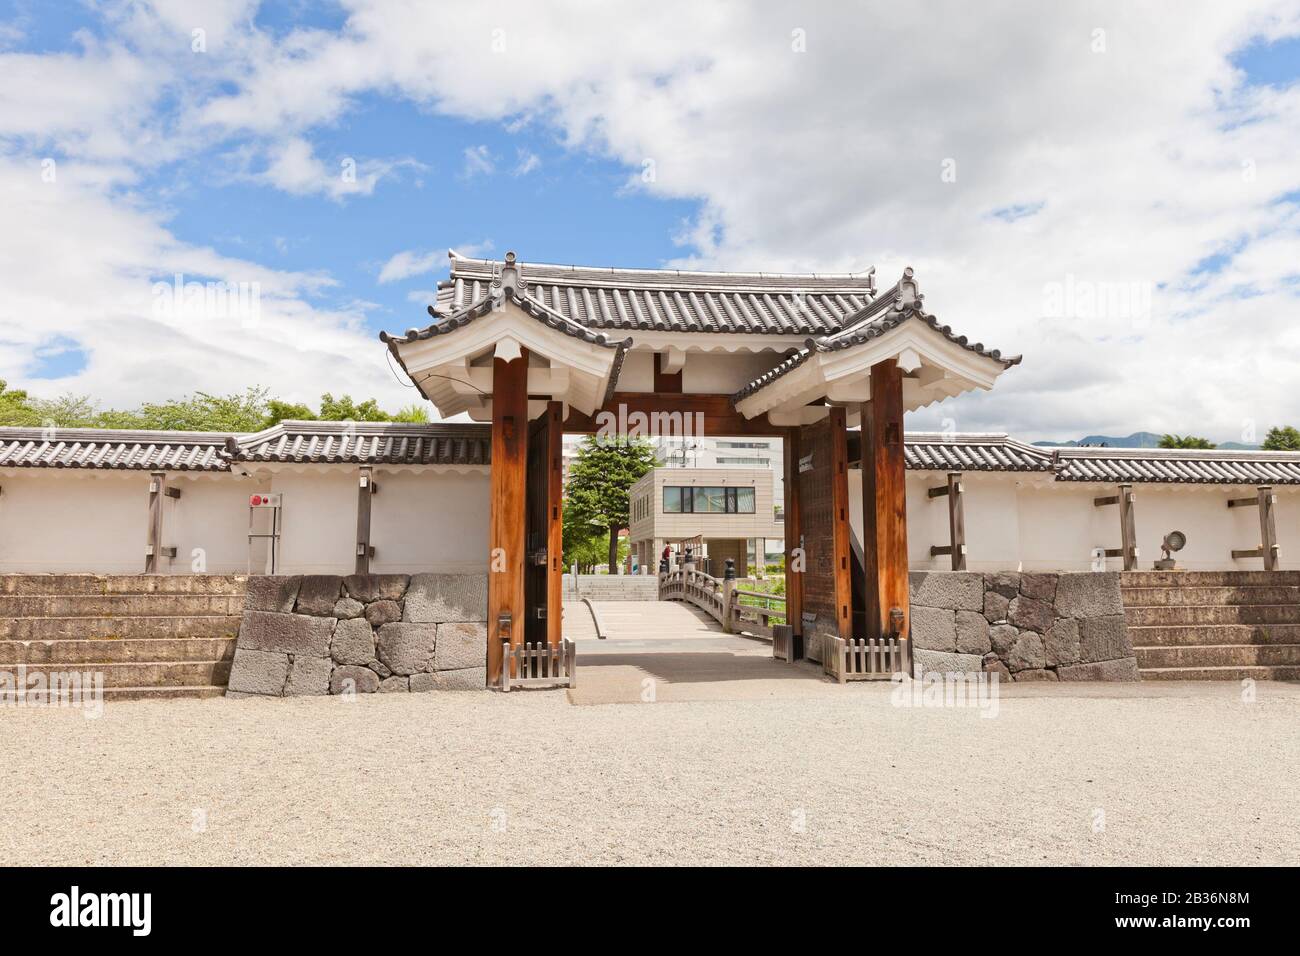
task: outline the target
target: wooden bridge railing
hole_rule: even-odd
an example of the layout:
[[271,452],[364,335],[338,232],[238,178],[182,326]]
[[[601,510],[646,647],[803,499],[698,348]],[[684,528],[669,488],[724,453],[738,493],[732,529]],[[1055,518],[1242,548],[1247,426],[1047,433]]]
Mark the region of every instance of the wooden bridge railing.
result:
[[660,575],[659,596],[661,600],[682,600],[693,604],[710,614],[728,632],[741,632],[771,638],[773,624],[785,623],[787,615],[785,596],[739,588],[736,579],[718,579],[698,570],[678,569]]

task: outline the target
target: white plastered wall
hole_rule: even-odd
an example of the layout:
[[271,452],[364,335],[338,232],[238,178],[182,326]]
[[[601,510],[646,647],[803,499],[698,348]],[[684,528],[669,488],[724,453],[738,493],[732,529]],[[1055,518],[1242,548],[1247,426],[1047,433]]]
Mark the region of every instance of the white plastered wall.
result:
[[[476,473],[399,471],[390,473],[377,469],[375,479],[379,489],[372,502],[372,541],[377,551],[370,567],[374,573],[428,571],[449,573],[487,570],[488,562],[488,532],[490,513],[490,477],[486,471]],[[352,486],[352,524],[348,532],[349,540],[355,533],[355,481]]]
[[[144,568],[148,529],[150,473],[141,471],[26,469],[0,474],[0,573],[72,572],[141,573]],[[247,570],[247,495],[267,485],[229,475],[169,473],[168,484],[181,490],[181,498],[164,498],[162,547],[177,547],[177,557],[160,559],[163,573],[233,573]]]

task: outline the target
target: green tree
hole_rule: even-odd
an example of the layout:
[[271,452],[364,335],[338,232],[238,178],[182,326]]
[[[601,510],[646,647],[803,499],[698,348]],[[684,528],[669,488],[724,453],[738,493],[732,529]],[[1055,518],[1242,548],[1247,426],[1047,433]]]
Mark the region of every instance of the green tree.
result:
[[169,400],[161,403],[146,403],[132,411],[105,411],[98,416],[97,423],[102,427],[128,428],[175,431],[253,432],[262,429],[266,419],[267,389],[258,387],[249,387],[245,392],[222,396],[199,392],[185,398]]
[[427,407],[416,404],[411,404],[401,408],[392,416],[392,420],[396,422],[415,423],[429,423],[429,416]]
[[26,390],[10,390],[5,381],[0,379],[0,425],[39,427],[42,423],[39,413],[33,406]]
[[1300,450],[1300,431],[1291,426],[1276,426],[1269,429],[1261,448],[1268,450]]
[[329,393],[324,393],[321,397],[319,419],[326,421],[339,421],[380,422],[393,420],[391,416],[379,408],[376,399],[368,399],[360,403],[355,403],[351,397],[345,394],[336,399]]
[[264,427],[270,427],[282,421],[308,421],[317,419],[317,413],[305,404],[288,402],[278,399],[272,399],[268,401]]
[[1213,449],[1218,447],[1207,439],[1190,435],[1184,436],[1172,434],[1164,434],[1159,441],[1158,447],[1174,449]]
[[[602,528],[608,532],[607,557],[611,574],[616,571],[619,551],[619,531],[629,527],[629,489],[636,481],[656,465],[656,458],[653,447],[645,441],[587,436],[579,448],[578,454],[570,470],[566,491],[565,516],[566,530],[572,520],[576,529]],[[573,540],[576,546],[582,539],[580,529]]]

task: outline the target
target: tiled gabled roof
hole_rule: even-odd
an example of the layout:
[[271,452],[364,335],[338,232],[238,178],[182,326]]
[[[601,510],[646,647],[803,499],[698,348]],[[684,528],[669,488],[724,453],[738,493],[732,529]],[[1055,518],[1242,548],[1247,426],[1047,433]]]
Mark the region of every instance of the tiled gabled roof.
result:
[[0,428],[0,467],[40,467],[76,469],[199,471],[224,471],[229,467],[223,455],[226,438],[224,434],[210,433],[64,428],[7,428]]
[[1138,449],[1071,447],[1056,449],[1059,466],[1057,478],[1062,481],[1268,485],[1273,484],[1300,484],[1300,453],[1260,451],[1167,449]]
[[[670,270],[597,268],[533,263],[520,263],[527,298],[589,329],[772,334],[799,336],[830,334],[843,328],[846,319],[870,304],[875,291],[874,271],[843,275],[697,272]],[[450,317],[488,298],[502,262],[465,258],[450,250],[451,276],[439,285],[436,303],[429,308],[434,317]]]
[[490,425],[469,423],[439,423],[425,424],[300,421],[285,421],[261,432],[230,438],[229,453],[235,460],[255,463],[489,465],[491,457]]
[[1011,439],[1006,434],[982,433],[947,435],[940,433],[907,433],[905,437],[905,460],[907,468],[915,470],[1040,472],[1053,472],[1056,460],[1051,451]]
[[908,266],[899,282],[845,321],[845,328],[830,335],[806,339],[803,347],[732,395],[734,402],[741,401],[802,365],[816,353],[829,353],[858,346],[878,337],[910,320],[922,322],[951,341],[970,351],[998,362],[1005,368],[1019,364],[1023,358],[1019,355],[1004,357],[1000,350],[987,348],[980,342],[971,343],[967,336],[957,334],[951,327],[940,323],[936,317],[923,311],[921,305],[923,298],[917,290],[913,270]]

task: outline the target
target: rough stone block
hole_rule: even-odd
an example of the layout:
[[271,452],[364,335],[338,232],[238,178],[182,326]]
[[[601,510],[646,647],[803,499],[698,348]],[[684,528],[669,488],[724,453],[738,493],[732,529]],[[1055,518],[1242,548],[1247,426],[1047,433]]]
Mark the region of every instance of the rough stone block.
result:
[[1035,681],[1058,681],[1058,675],[1053,671],[1046,669],[1027,669],[1014,673],[1014,680],[1018,682]]
[[925,650],[918,648],[914,652],[914,676],[918,678],[926,674],[969,673],[977,674],[983,671],[982,658],[978,655],[940,652]]
[[284,696],[303,696],[326,695],[330,692],[330,683],[333,664],[330,659],[303,655],[295,655],[290,657],[290,663],[287,680],[284,687]]
[[979,611],[959,610],[956,614],[956,649],[959,653],[983,655],[991,650],[990,625],[986,618]]
[[1123,606],[1120,591],[1120,572],[1079,572],[1060,574],[1055,603],[1058,612],[1061,616],[1081,618],[1123,614]]
[[956,652],[956,637],[955,614],[954,610],[914,606],[911,609],[911,635],[915,648],[945,652]]
[[391,676],[380,681],[378,688],[378,693],[409,692],[409,678],[404,676]]
[[380,600],[400,600],[405,594],[410,581],[410,575],[398,574],[370,575],[363,574],[355,574],[344,577],[342,583],[346,594],[352,598],[362,602],[370,602]]
[[1079,661],[1086,663],[1106,661],[1133,656],[1132,648],[1123,614],[1097,618],[1086,618],[1079,621]]
[[985,586],[986,590],[992,591],[1005,597],[1009,600],[1018,596],[1020,589],[1020,574],[1016,572],[999,572],[985,575]]
[[983,577],[980,573],[946,571],[920,571],[909,574],[909,585],[912,605],[917,606],[955,610],[981,610],[983,605]]
[[298,614],[327,617],[333,617],[333,609],[341,594],[341,577],[334,575],[303,575],[294,611]]
[[992,626],[990,632],[991,647],[996,654],[1005,661],[1019,636],[1019,629],[1011,625],[1002,624]]
[[377,633],[377,652],[379,660],[388,666],[395,675],[409,675],[433,670],[437,627],[431,624],[394,622],[381,626]]
[[366,662],[366,666],[377,673],[381,678],[385,679],[393,675],[391,670],[381,661],[376,658]]
[[363,618],[342,620],[336,625],[331,646],[331,655],[336,662],[347,665],[367,666],[376,655],[374,633],[369,623]]
[[1045,652],[1042,638],[1036,633],[1024,631],[1019,636],[1007,656],[1007,663],[1013,674],[1023,670],[1042,669],[1045,665]]
[[354,619],[362,616],[365,611],[365,605],[358,601],[346,596],[339,599],[336,603],[333,610],[333,616],[340,619]]
[[1050,603],[1054,602],[1059,575],[1052,573],[1025,573],[1021,575],[1020,588],[1020,595]]
[[367,668],[353,665],[343,665],[334,668],[329,681],[329,693],[336,695],[348,693],[374,693],[379,689],[380,679],[377,674]]
[[433,668],[438,671],[486,667],[487,641],[487,629],[485,624],[475,623],[450,623],[438,625]]
[[410,692],[428,692],[436,689],[435,682],[435,674],[430,672],[411,675],[408,680]]
[[323,618],[258,611],[246,611],[243,616],[238,637],[238,648],[319,657],[329,657],[331,636],[337,621],[333,617]]
[[982,666],[986,674],[996,674],[999,680],[1010,680],[1011,676],[1010,672],[1005,663],[996,658],[991,661],[986,660]]
[[402,607],[394,600],[378,600],[366,606],[365,611],[365,619],[374,627],[378,627],[384,624],[400,621],[402,617]]
[[1010,601],[1008,617],[1009,623],[1023,629],[1044,633],[1050,629],[1055,619],[1053,607],[1050,603],[1029,597],[1020,596]]
[[988,591],[984,593],[983,615],[991,623],[1001,623],[1006,621],[1009,610],[1010,599],[995,591]]
[[1080,661],[1079,623],[1077,619],[1063,618],[1057,620],[1044,636],[1045,660],[1047,667],[1054,667],[1064,664],[1072,664]]
[[230,692],[242,694],[282,696],[289,669],[289,659],[287,654],[238,648],[234,656],[228,686]]
[[301,576],[263,575],[251,575],[247,581],[245,596],[245,610],[252,610],[285,613],[291,612],[298,595],[301,581]]
[[1138,665],[1134,657],[1101,662],[1076,664],[1058,668],[1059,679],[1063,681],[1139,681]]
[[403,621],[413,623],[485,622],[487,601],[487,573],[468,574],[417,574],[412,576],[405,600]]
[[[461,691],[466,690],[486,690],[486,667],[473,667],[471,668],[439,671],[427,676],[432,678],[432,686],[428,689]],[[413,691],[415,688],[416,677],[421,675],[413,675],[411,679]]]

